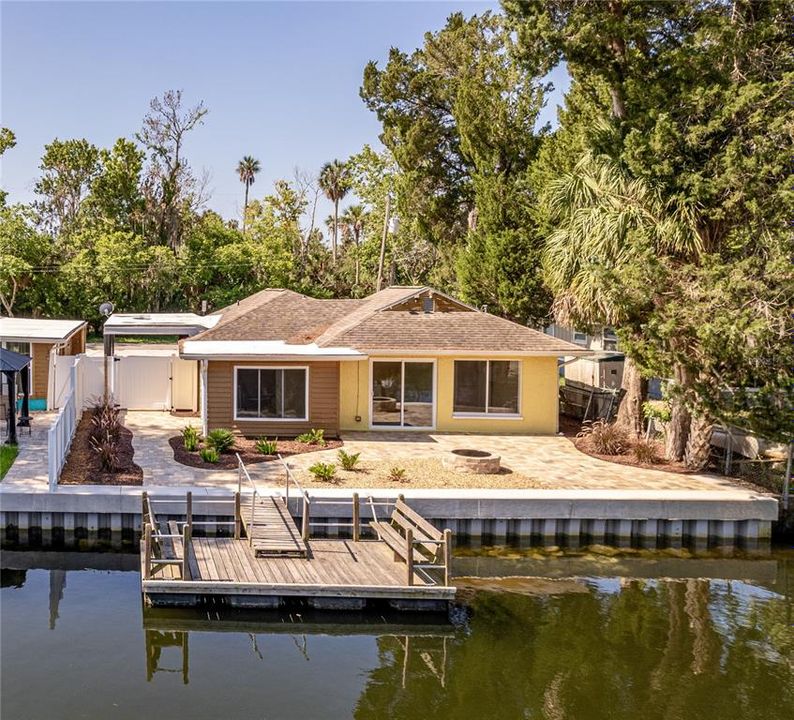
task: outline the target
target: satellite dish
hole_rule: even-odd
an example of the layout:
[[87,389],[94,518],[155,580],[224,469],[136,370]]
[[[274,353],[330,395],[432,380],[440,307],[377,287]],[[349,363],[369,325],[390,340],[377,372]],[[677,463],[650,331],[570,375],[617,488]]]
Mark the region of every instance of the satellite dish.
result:
[[99,306],[99,311],[101,315],[107,317],[113,313],[114,307],[112,302],[107,301],[103,303]]

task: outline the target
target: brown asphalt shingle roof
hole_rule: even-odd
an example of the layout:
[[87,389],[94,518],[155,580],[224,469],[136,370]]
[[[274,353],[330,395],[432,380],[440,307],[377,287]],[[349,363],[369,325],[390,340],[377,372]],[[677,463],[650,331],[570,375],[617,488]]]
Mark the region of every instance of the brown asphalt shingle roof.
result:
[[193,337],[191,341],[256,340],[280,340],[290,344],[305,344],[315,342],[322,347],[348,347],[363,351],[450,351],[535,353],[552,355],[581,354],[581,348],[543,333],[504,319],[459,305],[457,310],[427,313],[415,310],[394,309],[417,295],[436,291],[421,287],[391,287],[360,300],[335,300],[315,299],[287,290],[264,290],[218,312],[223,317],[215,327]]
[[421,351],[434,350],[445,351],[545,353],[553,355],[563,355],[575,350],[580,353],[581,348],[543,333],[486,313],[474,311],[425,313],[418,312],[386,311],[374,314],[354,327],[334,338],[333,345],[350,347],[360,350],[390,350]]

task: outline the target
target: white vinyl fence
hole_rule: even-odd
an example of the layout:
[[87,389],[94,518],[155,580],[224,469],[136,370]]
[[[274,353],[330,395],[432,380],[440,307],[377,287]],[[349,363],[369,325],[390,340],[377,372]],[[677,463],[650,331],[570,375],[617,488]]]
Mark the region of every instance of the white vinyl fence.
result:
[[[69,450],[77,425],[81,419],[83,410],[87,405],[89,398],[87,392],[94,390],[90,371],[96,363],[91,362],[93,358],[88,358],[84,355],[79,355],[69,369],[69,380],[66,384],[62,394],[64,398],[61,403],[59,412],[48,432],[48,478],[50,492],[55,490]],[[88,370],[89,377],[85,378]]]

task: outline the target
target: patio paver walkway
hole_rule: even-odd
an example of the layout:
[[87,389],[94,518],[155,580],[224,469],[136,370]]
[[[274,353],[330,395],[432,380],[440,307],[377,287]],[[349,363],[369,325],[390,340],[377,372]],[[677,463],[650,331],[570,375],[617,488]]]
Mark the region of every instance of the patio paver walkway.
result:
[[[503,464],[513,470],[533,478],[549,489],[589,489],[735,491],[741,489],[728,479],[717,475],[672,473],[611,463],[583,454],[566,437],[402,432],[352,432],[342,433],[348,452],[360,452],[369,461],[383,460],[399,464],[399,458],[439,458],[444,451],[462,447],[473,447],[501,454]],[[135,461],[144,469],[144,485],[193,485],[201,487],[237,487],[237,473],[233,470],[207,470],[188,467],[175,462],[167,439],[179,433],[187,423],[199,424],[197,419],[175,417],[163,412],[129,411],[124,422],[134,433]],[[283,472],[277,462],[248,465],[252,479],[258,483],[276,485],[283,483]],[[326,450],[290,457],[288,461],[291,467],[304,468],[318,461],[334,462],[336,450]]]

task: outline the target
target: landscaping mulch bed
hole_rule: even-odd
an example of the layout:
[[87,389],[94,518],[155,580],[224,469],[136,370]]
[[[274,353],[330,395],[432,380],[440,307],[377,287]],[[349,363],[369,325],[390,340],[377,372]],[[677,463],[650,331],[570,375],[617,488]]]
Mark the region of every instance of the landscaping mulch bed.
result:
[[[390,461],[378,461],[362,462],[352,471],[342,470],[335,458],[328,458],[324,461],[336,464],[336,480],[331,482],[319,481],[306,469],[293,469],[300,482],[306,487],[393,488],[397,490],[404,488],[534,488],[546,487],[538,479],[515,472],[504,466],[498,474],[470,474],[458,472],[444,468],[440,460],[429,458],[401,458]],[[389,479],[391,469],[396,466],[405,469],[405,480],[401,482]]]
[[67,459],[59,480],[59,484],[136,485],[143,485],[143,471],[133,460],[134,452],[132,441],[133,433],[125,427],[122,427],[119,443],[118,461],[119,469],[113,473],[102,470],[98,455],[92,451],[89,443],[93,410],[85,410],[75,432]]
[[[220,455],[217,463],[210,463],[203,461],[197,451],[186,451],[181,434],[169,439],[169,444],[174,452],[174,460],[186,466],[203,469],[228,469],[237,467],[237,461],[236,454],[239,454],[243,462],[247,465],[278,460],[275,455],[263,455],[255,448],[256,438],[236,437],[235,446],[229,451]],[[277,444],[278,452],[284,457],[342,447],[343,443],[340,439],[326,438],[326,446],[305,444],[292,439],[278,439]]]
[[596,452],[593,447],[593,441],[589,436],[577,438],[569,438],[577,449],[587,455],[606,461],[643,469],[650,469],[681,474],[700,474],[708,471],[694,471],[686,467],[683,463],[669,462],[664,459],[665,448],[662,441],[654,441],[657,451],[658,461],[651,464],[638,462],[634,457],[632,447],[629,446],[626,453],[621,455],[605,455]]

